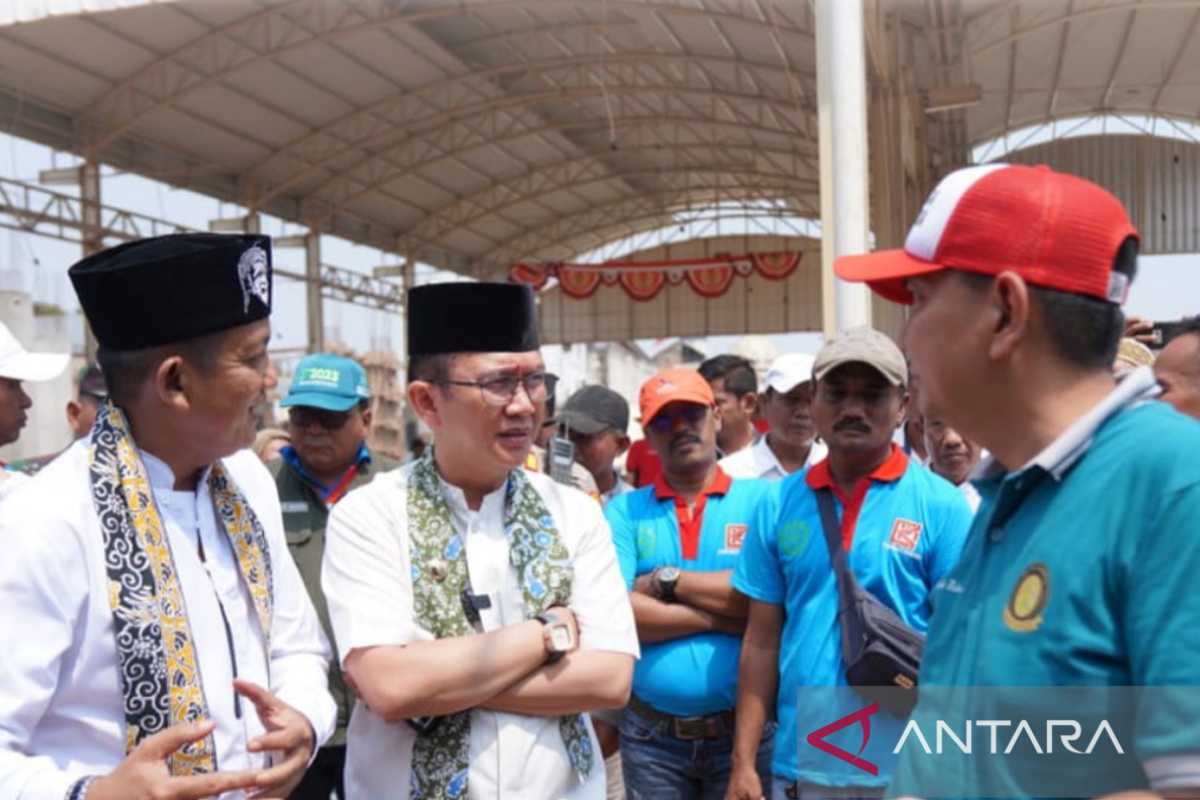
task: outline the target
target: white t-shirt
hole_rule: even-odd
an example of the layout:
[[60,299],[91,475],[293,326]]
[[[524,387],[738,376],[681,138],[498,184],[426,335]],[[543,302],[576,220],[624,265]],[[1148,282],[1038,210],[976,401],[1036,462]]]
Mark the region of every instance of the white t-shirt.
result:
[[[125,758],[125,719],[101,531],[93,508],[88,473],[87,440],[74,445],[4,503],[0,523],[4,554],[0,561],[0,607],[5,613],[0,639],[0,797],[27,800],[62,800],[70,784],[84,775],[106,775]],[[268,471],[249,450],[223,460],[231,476],[265,527],[273,565],[274,611],[270,654],[266,650],[252,601],[239,572],[229,540],[216,525],[212,500],[203,479],[197,492],[175,492],[170,467],[147,453],[141,453],[166,533],[185,604],[210,716],[218,723],[214,735],[219,770],[262,768],[265,755],[247,752],[247,743],[265,732],[251,702],[241,698],[239,716],[232,683],[235,673],[221,607],[229,619],[238,676],[268,688],[308,718],[321,744],[333,732],[337,710],[326,686],[330,652],[312,605],[287,550],[276,488]],[[226,800],[246,797],[239,791],[221,795]],[[200,561],[198,545],[202,540],[207,562]]]
[[[761,437],[753,444],[720,460],[719,465],[731,478],[761,478],[771,481],[779,481],[789,475],[771,449],[767,441],[769,434]],[[827,456],[827,448],[822,442],[814,441],[811,446],[806,460],[800,469],[805,469]]]
[[[381,476],[347,495],[334,509],[328,524],[322,580],[338,650],[344,657],[355,649],[433,640],[432,633],[417,626],[414,619],[407,514],[406,485],[413,468],[411,464]],[[605,772],[599,762],[586,783],[580,783],[566,756],[557,717],[530,716],[477,709],[471,712],[469,798],[519,798],[525,800],[601,800],[605,795]],[[580,627],[580,648],[638,655],[639,650],[632,612],[617,563],[610,531],[598,502],[577,490],[552,482],[547,475],[526,472],[526,476],[545,501],[575,566],[571,606]],[[485,497],[479,511],[469,511],[461,489],[441,483],[457,533],[465,543],[472,592],[490,597],[491,606],[479,611],[485,633],[526,620],[523,594],[510,561],[503,525],[505,487]],[[389,724],[360,702],[353,711],[347,734],[346,791],[350,800],[370,800],[407,796],[415,734],[406,723]],[[594,752],[601,752],[588,722]]]

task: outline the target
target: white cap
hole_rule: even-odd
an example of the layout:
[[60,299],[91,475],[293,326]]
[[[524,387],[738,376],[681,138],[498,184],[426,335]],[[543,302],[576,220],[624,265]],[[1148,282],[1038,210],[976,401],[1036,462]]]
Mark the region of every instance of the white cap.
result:
[[51,379],[63,372],[69,360],[69,354],[61,353],[31,353],[26,350],[4,324],[0,322],[0,377],[20,381],[43,381]]
[[764,380],[767,387],[781,394],[786,394],[803,382],[811,380],[813,376],[814,359],[812,355],[797,353],[790,353],[778,357],[772,363]]

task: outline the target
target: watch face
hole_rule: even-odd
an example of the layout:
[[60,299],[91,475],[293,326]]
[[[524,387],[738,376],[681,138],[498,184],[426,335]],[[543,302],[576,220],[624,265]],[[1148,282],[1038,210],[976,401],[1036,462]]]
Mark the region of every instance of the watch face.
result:
[[551,625],[548,629],[550,640],[550,646],[553,652],[568,652],[573,646],[571,630],[565,623]]
[[658,575],[659,582],[668,582],[668,583],[677,581],[680,575],[680,571],[678,567],[670,566],[660,568]]

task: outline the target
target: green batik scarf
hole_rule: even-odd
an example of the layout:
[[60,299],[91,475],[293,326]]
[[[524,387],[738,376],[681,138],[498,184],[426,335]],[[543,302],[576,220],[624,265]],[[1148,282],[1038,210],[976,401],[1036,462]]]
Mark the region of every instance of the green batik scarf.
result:
[[[466,555],[441,487],[431,453],[416,462],[408,482],[407,507],[415,622],[439,639],[475,634],[466,616],[461,597],[468,583]],[[523,591],[526,614],[531,619],[555,605],[566,605],[570,599],[573,570],[568,553],[547,507],[524,473],[521,469],[510,471],[506,489],[504,527],[511,559]],[[412,800],[440,800],[467,797],[469,765],[470,711],[443,716],[434,728],[419,733],[414,746],[410,791]],[[581,781],[587,777],[595,764],[591,741],[582,715],[561,716],[559,724],[567,754]]]

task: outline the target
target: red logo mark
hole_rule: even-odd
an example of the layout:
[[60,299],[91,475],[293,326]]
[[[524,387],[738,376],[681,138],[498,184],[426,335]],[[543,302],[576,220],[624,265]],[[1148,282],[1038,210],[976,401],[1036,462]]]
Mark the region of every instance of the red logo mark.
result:
[[743,545],[744,539],[748,529],[748,525],[744,524],[727,524],[725,528],[725,543],[726,549],[735,550],[740,550]]
[[[872,704],[808,734],[807,740],[809,744],[874,776],[878,776],[877,766],[859,757],[869,741],[871,733],[869,717],[878,711],[878,702]],[[857,754],[852,754],[825,741],[826,736],[854,724],[860,722],[863,728],[863,742]]]
[[898,547],[910,550],[915,550],[917,546],[923,526],[919,523],[902,519],[895,519],[889,542]]

